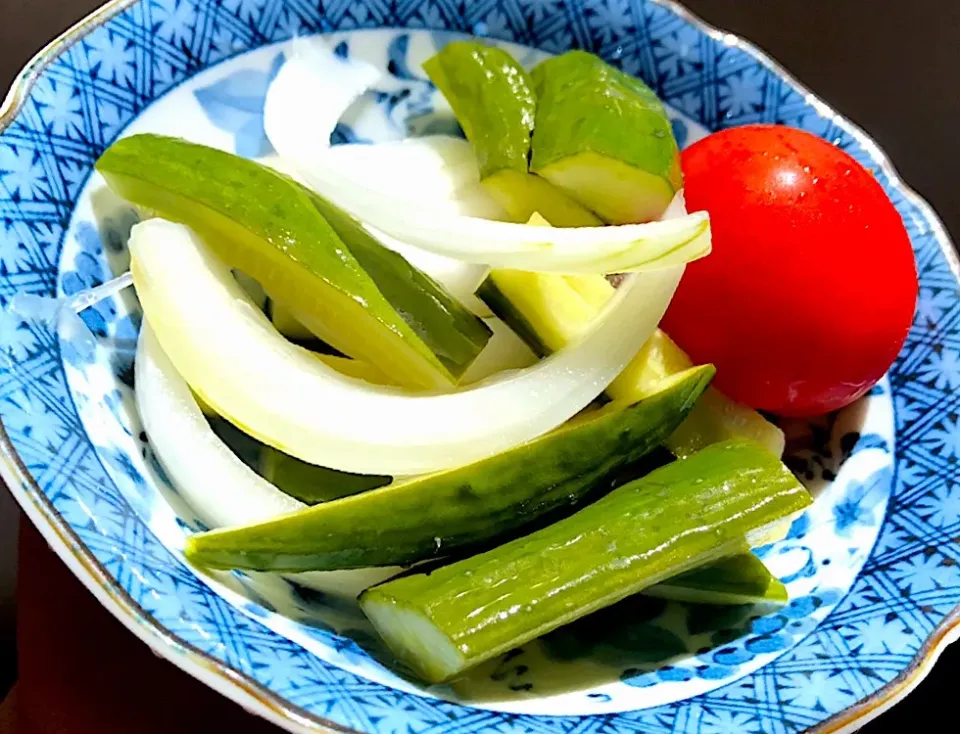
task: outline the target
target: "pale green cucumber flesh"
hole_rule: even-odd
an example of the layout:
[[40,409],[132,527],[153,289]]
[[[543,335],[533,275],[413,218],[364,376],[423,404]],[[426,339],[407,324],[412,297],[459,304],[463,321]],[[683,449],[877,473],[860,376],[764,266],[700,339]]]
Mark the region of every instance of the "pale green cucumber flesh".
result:
[[712,446],[686,460],[675,462],[614,491],[574,515],[505,545],[425,574],[412,573],[367,590],[360,596],[361,606],[395,654],[429,682],[441,682],[558,627],[703,564],[741,552],[745,537],[752,531],[809,506],[812,498],[780,461],[751,441],[734,441]]
[[448,555],[460,548],[475,546],[507,536],[546,516],[570,510],[594,491],[602,491],[619,471],[658,447],[684,418],[712,379],[713,366],[704,366],[682,375],[667,389],[639,403],[570,425],[506,452],[458,469],[413,479],[307,509],[255,525],[211,531],[193,536],[187,540],[186,556],[194,563],[210,567],[287,571],[326,570],[407,564]]
[[538,357],[543,358],[553,353],[554,349],[549,346],[541,335],[541,331],[533,321],[526,318],[526,314],[516,307],[514,303],[499,285],[494,277],[487,276],[476,291],[476,296],[483,301],[497,317],[509,326],[530,348]]
[[268,446],[263,446],[261,450],[260,471],[261,475],[283,492],[309,505],[313,505],[338,499],[385,486],[391,482],[392,478],[388,476],[354,474],[306,463]]
[[643,82],[616,69],[594,55],[581,51],[571,51],[539,63],[532,73],[539,99],[532,142],[531,171],[546,178],[608,222],[618,224],[656,219],[663,212],[673,195],[682,185],[678,147],[663,105]]
[[526,173],[537,104],[529,75],[510,54],[501,49],[473,41],[456,41],[450,43],[422,65],[426,73],[448,101],[476,154],[482,179],[505,169]]
[[675,195],[675,190],[667,179],[608,156],[590,151],[583,151],[539,167],[536,173],[591,211],[595,212],[603,221],[612,224],[620,224],[653,221],[661,216]]
[[685,458],[713,443],[739,437],[754,440],[778,457],[782,456],[785,445],[785,438],[782,430],[751,408],[733,400],[715,388],[709,388],[684,422],[667,440],[667,447],[679,458]]
[[313,332],[341,352],[387,368],[401,380],[413,386],[442,387],[455,380],[447,368],[395,310],[320,213],[306,191],[286,177],[256,163],[222,151],[170,137],[142,134],[117,140],[98,160],[97,166],[114,192],[160,216],[186,224],[203,236],[207,244],[228,264],[254,277],[274,299],[279,293]]
[[758,603],[783,604],[788,601],[787,589],[781,581],[772,575],[763,562],[750,552],[744,552],[686,572],[647,589],[643,593],[647,595],[682,602],[722,605],[734,605]]
[[535,212],[540,214],[552,227],[577,227],[600,226],[604,223],[588,210],[543,178],[529,173],[510,170],[501,170],[483,180],[482,185],[507,213],[512,222],[527,223]]
[[[493,270],[477,290],[477,296],[541,358],[548,356],[577,337],[602,308],[613,289],[602,280],[602,276],[563,276],[506,270]],[[783,432],[751,408],[735,402],[710,386],[684,422],[664,443],[679,458],[685,458],[713,443],[740,437],[756,441],[780,458],[785,445]],[[666,334],[658,330],[605,392],[611,400],[632,403],[657,390],[665,379],[692,366],[689,358]]]

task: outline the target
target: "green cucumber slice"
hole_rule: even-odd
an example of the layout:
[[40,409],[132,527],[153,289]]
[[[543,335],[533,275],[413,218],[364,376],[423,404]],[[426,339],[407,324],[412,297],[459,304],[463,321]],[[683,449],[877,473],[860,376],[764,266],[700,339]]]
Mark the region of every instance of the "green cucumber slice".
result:
[[761,603],[784,604],[788,602],[788,593],[784,584],[771,574],[763,562],[752,553],[746,552],[738,555],[723,559],[692,570],[667,580],[645,590],[645,595],[683,602],[722,605],[735,605]]
[[516,222],[527,222],[534,213],[538,213],[545,218],[549,225],[557,227],[601,226],[603,221],[555,187],[546,179],[524,172],[504,169],[489,176],[480,183],[506,212],[510,220]]
[[423,64],[423,69],[450,104],[477,157],[481,180],[503,169],[526,173],[537,104],[529,74],[505,50],[473,41],[453,41]]
[[422,65],[424,70],[450,104],[477,157],[482,185],[515,222],[526,222],[534,211],[539,211],[554,226],[596,226],[603,222],[545,180],[527,173],[537,102],[529,74],[507,51],[473,41],[456,41],[449,44]]
[[532,72],[538,103],[532,142],[530,171],[545,178],[608,223],[617,224],[652,221],[661,215],[682,185],[678,147],[663,105],[643,82],[616,69],[594,55],[583,51],[570,51],[540,63]]
[[[706,392],[688,418],[669,439],[671,451],[681,459],[713,443],[739,437],[751,439],[761,444],[777,457],[782,457],[786,440],[783,431],[750,407],[733,400],[715,388]],[[624,390],[621,399],[629,400],[631,392]],[[680,350],[671,340],[663,343]]]
[[412,265],[399,254],[383,246],[358,222],[318,194],[305,189],[323,216],[378,287],[381,293],[443,364],[458,380],[479,355],[490,339],[492,332],[485,322],[470,311],[433,279]]
[[475,293],[491,310],[528,344],[537,356],[543,358],[561,349],[579,336],[597,311],[579,297],[563,276],[515,270],[493,270],[483,282]]
[[393,478],[386,476],[353,474],[306,463],[268,446],[264,445],[261,450],[260,459],[260,474],[282,491],[309,505],[327,502],[381,487],[390,483]]
[[583,419],[533,441],[471,465],[394,484],[359,495],[320,505],[260,524],[203,533],[188,538],[186,555],[195,564],[216,568],[289,571],[326,570],[407,564],[430,559],[508,535],[551,513],[573,507],[619,471],[659,446],[684,418],[713,377],[713,366],[704,366],[678,376],[666,389],[635,405]]
[[[406,300],[391,303],[384,290],[404,289],[402,284],[375,283],[317,208],[316,199],[292,180],[264,166],[215,149],[164,136],[141,134],[121,139],[106,150],[96,164],[114,192],[156,214],[187,225],[200,234],[223,261],[257,279],[272,298],[286,304],[312,332],[343,353],[383,367],[407,385],[432,388],[446,387],[458,378],[451,368],[450,354],[463,354],[464,335],[457,330],[460,320],[429,320],[432,342],[447,345],[442,355],[435,354],[416,331],[423,325],[413,318],[416,328],[405,322]],[[421,302],[420,282],[408,285],[412,299]]]
[[[568,276],[508,270],[493,270],[476,293],[499,318],[509,326],[542,358],[576,340],[614,293],[614,287],[601,275]],[[784,449],[784,436],[781,430],[750,408],[732,400],[710,386],[684,422],[664,443],[679,458],[687,457],[713,443],[739,437],[755,440],[779,458]],[[657,391],[664,380],[691,367],[690,358],[663,332],[658,330],[606,391],[608,398],[620,402],[633,403]]]
[[576,514],[525,537],[426,574],[411,574],[369,589],[360,596],[361,607],[393,652],[428,682],[442,682],[545,633],[693,568],[742,551],[745,537],[775,520],[799,512],[811,503],[810,495],[780,461],[752,442],[737,441],[714,445],[686,460],[675,462],[616,490]]

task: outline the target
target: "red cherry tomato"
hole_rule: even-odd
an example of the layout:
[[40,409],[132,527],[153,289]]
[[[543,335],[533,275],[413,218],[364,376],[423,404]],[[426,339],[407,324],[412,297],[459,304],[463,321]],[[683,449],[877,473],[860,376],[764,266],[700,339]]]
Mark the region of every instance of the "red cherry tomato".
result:
[[686,201],[689,211],[707,210],[712,220],[713,251],[708,257],[690,264],[661,326],[698,363],[713,362],[717,369],[715,385],[731,397],[753,407],[782,415],[810,416],[838,409],[860,397],[887,371],[904,343],[915,309],[918,287],[912,247],[900,217],[877,180],[848,154],[809,133],[786,127],[757,125],[717,132],[686,149],[682,155]]

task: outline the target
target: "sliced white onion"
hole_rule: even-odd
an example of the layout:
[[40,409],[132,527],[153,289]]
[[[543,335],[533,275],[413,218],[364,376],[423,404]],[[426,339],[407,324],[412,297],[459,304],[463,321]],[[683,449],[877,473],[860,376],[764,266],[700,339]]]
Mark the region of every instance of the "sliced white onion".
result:
[[222,441],[210,427],[186,382],[180,377],[160,346],[148,323],[144,321],[139,338],[135,368],[137,406],[145,429],[161,464],[178,491],[209,527],[220,527],[247,524],[302,509],[305,505],[250,470]]
[[[501,216],[502,211],[480,186],[475,157],[468,143],[462,139],[439,135],[373,145],[340,145],[330,149],[330,165],[337,165],[378,183],[381,197],[395,196],[398,190],[417,189],[422,199],[418,204],[424,216],[430,216],[430,211],[446,210],[461,213],[469,212],[481,216]],[[459,261],[408,245],[366,224],[365,229],[386,247],[396,252],[440,284],[452,295],[477,314],[487,316],[490,310],[473,294],[490,270],[487,266]],[[259,162],[306,184],[297,167],[289,159],[271,155],[260,158]],[[418,171],[417,181],[404,181],[404,171]]]
[[506,219],[506,211],[481,187],[478,164],[472,147],[465,139],[446,135],[431,135],[371,145],[353,144],[334,146],[323,153],[324,165],[339,172],[341,176],[388,199],[402,199],[407,205],[416,209],[416,215],[428,217],[443,213],[493,219]]
[[351,144],[332,146],[323,154],[326,162],[357,181],[368,181],[372,187],[394,195],[404,191],[409,198],[418,200],[427,206],[436,201],[444,204],[461,189],[478,184],[480,180],[476,158],[469,143],[465,139],[443,135],[431,135],[375,144]]
[[292,53],[269,87],[264,106],[264,128],[270,140],[282,141],[285,152],[277,151],[291,162],[300,158],[323,157],[327,164],[347,176],[389,196],[405,191],[414,196],[426,213],[444,208],[454,213],[483,217],[503,217],[503,210],[479,187],[479,169],[470,144],[462,138],[438,135],[382,143],[375,145],[362,144],[330,145],[330,138],[340,117],[359,96],[383,75],[370,64],[338,58],[321,39],[294,39]]
[[264,128],[269,140],[279,142],[281,147],[274,146],[280,156],[294,162],[302,158],[320,158],[343,175],[366,185],[372,190],[392,197],[402,190],[422,208],[421,216],[447,209],[452,213],[495,218],[504,216],[503,209],[479,186],[479,171],[472,147],[462,138],[438,135],[370,145],[364,144],[330,145],[330,137],[343,113],[370,86],[383,75],[367,63],[338,58],[321,39],[295,39],[290,57],[282,67],[268,89],[264,109]]
[[352,98],[358,84],[364,81],[363,74],[337,74],[330,50],[311,45],[309,53],[296,54],[284,65],[268,91],[265,109],[265,132],[278,155],[296,166],[307,184],[366,224],[402,242],[448,258],[495,267],[570,274],[626,272],[671,267],[705,256],[710,250],[709,218],[704,211],[668,221],[607,227],[551,228],[488,220],[487,213],[464,211],[460,203],[471,209],[486,199],[479,184],[459,187],[450,170],[438,172],[434,166],[402,162],[410,150],[399,144],[379,150],[329,148],[327,134]]
[[[563,228],[533,226],[440,212],[430,217],[419,216],[416,207],[403,195],[387,199],[365,184],[358,183],[322,158],[301,157],[295,160],[305,181],[318,192],[361,221],[408,244],[447,257],[494,267],[566,274],[613,273],[660,269],[681,265],[709,254],[711,246],[709,218],[706,212],[697,212],[678,218],[647,223],[612,226]],[[285,155],[281,144],[274,143],[281,155]]]
[[[461,138],[443,135],[432,135],[372,144],[341,144],[323,149],[324,159],[332,166],[358,181],[369,182],[370,186],[396,195],[402,191],[410,200],[417,200],[427,206],[438,200],[443,204],[463,188],[479,183],[479,172],[474,154],[468,142]],[[285,173],[299,177],[299,169],[291,159],[272,155],[260,160],[269,165],[280,165]]]
[[666,269],[629,278],[583,338],[531,367],[458,392],[435,395],[411,395],[395,389],[374,386],[343,376],[282,338],[236,283],[230,272],[186,226],[151,219],[134,227],[130,240],[135,282],[142,306],[166,353],[189,385],[219,413],[260,440],[305,461],[350,472],[394,475],[419,474],[463,465],[503,451],[549,431],[581,410],[615,378],[655,329],[682,275],[683,267]]
[[468,263],[439,255],[404,243],[372,227],[364,226],[381,244],[399,254],[415,267],[428,275],[475,314],[486,317],[492,316],[492,311],[474,294],[491,270],[488,266],[474,263]]
[[[383,75],[381,71],[372,65],[361,61],[342,59],[331,51],[324,40],[316,37],[299,37],[293,39],[289,57],[279,70],[267,91],[264,109],[264,128],[270,140],[296,140],[302,155],[310,156],[322,153],[329,148],[331,135],[344,111]],[[285,101],[292,98],[298,99],[298,115],[286,114],[290,105]]]
[[502,376],[503,372],[528,368],[537,362],[537,357],[520,337],[502,321],[495,317],[483,319],[492,332],[492,336],[482,351],[466,371],[461,379],[462,385],[472,385],[497,375]]
[[[216,435],[203,415],[187,384],[176,371],[148,324],[144,321],[139,338],[136,362],[136,396],[139,413],[155,454],[180,495],[209,527],[216,528],[257,523],[304,508],[304,504],[286,494],[248,468]],[[398,572],[399,568],[379,568],[351,571],[315,572],[289,575],[290,579],[309,587],[354,598],[360,591]]]
[[663,220],[677,219],[685,217],[688,213],[685,202],[685,194],[681,188],[675,195],[668,206],[661,215],[660,219]]

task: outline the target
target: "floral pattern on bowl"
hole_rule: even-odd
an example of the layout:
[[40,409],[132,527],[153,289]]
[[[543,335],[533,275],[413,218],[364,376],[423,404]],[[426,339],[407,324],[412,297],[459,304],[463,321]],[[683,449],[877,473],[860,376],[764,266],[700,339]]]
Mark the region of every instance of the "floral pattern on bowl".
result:
[[897,181],[874,145],[729,36],[709,32],[666,5],[642,0],[505,0],[459,5],[442,0],[326,2],[323,11],[291,0],[145,0],[122,4],[56,50],[31,77],[32,87],[0,136],[0,198],[4,211],[0,256],[0,298],[5,304],[13,293],[68,294],[98,284],[126,267],[125,237],[137,216],[90,174],[95,157],[118,135],[149,130],[179,135],[249,156],[269,152],[262,128],[262,98],[293,33],[322,32],[340,55],[370,60],[392,74],[346,113],[333,142],[374,141],[458,129],[419,66],[435,49],[466,31],[505,43],[528,65],[547,53],[585,46],[647,80],[670,105],[678,138],[685,145],[714,129],[757,121],[780,122],[812,130],[848,150],[874,170],[903,215],[914,243],[921,280],[920,305],[907,345],[887,379],[859,404],[820,422],[790,425],[792,467],[820,492],[815,507],[794,523],[786,540],[757,551],[791,590],[793,601],[783,609],[687,607],[634,598],[489,663],[460,685],[423,691],[394,664],[353,603],[311,581],[242,574],[197,575],[182,563],[182,537],[201,525],[172,489],[151,453],[132,403],[132,358],[140,313],[132,291],[83,313],[98,342],[92,354],[4,311],[0,329],[7,358],[0,367],[0,413],[6,433],[4,478],[62,555],[86,566],[82,573],[131,625],[160,631],[159,651],[291,730],[331,725],[365,732],[532,731],[798,731],[840,717],[915,665],[914,658],[945,629],[960,598],[960,570],[952,543],[960,525],[958,398],[960,334],[956,262],[941,226],[927,207]]

